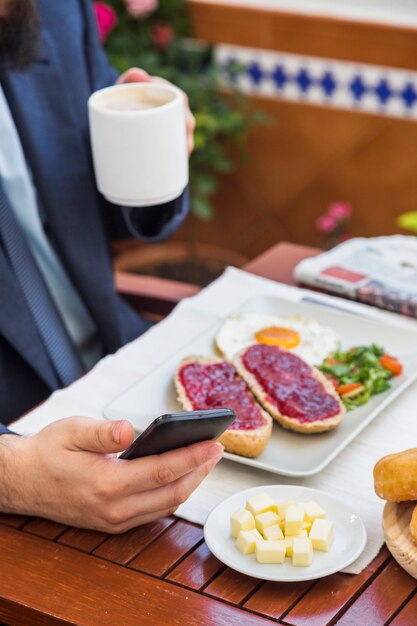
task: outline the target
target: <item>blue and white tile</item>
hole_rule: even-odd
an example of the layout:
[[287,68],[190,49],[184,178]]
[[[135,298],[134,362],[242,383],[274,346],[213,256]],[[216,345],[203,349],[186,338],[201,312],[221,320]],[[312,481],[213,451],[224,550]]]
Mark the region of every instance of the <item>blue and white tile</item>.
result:
[[[346,109],[354,111],[410,119],[417,119],[417,72],[402,69],[313,57],[223,44],[218,44],[215,49],[216,62],[223,71],[225,83],[235,85],[244,92],[288,101]],[[235,74],[230,71],[230,66],[237,63],[240,70]]]

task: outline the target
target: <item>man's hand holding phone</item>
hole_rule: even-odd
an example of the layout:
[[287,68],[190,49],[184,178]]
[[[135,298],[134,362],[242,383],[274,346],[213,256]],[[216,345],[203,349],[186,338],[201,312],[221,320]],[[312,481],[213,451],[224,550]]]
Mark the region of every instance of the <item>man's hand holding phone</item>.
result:
[[130,460],[118,459],[115,453],[125,450],[132,443],[134,436],[133,426],[127,421],[100,421],[83,417],[72,417],[55,422],[29,438],[4,434],[0,439],[0,510],[4,512],[42,516],[66,524],[113,533],[121,533],[131,528],[171,514],[185,501],[223,456],[223,445],[214,441],[205,441],[157,455]]

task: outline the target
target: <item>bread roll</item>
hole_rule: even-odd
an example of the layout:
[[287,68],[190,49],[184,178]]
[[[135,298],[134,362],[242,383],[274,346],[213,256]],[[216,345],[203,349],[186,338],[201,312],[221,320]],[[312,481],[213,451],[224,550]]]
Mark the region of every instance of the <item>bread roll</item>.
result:
[[383,499],[395,502],[399,502],[411,500],[417,500],[417,448],[413,448],[401,452],[383,457],[374,467],[374,485],[376,494]]

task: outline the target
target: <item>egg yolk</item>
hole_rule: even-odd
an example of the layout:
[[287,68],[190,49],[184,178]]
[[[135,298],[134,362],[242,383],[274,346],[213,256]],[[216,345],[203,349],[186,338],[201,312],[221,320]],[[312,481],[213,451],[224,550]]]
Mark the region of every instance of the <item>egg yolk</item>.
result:
[[300,335],[295,331],[289,328],[272,326],[270,327],[264,328],[255,333],[255,337],[258,343],[278,346],[285,349],[290,349],[296,347],[301,341]]

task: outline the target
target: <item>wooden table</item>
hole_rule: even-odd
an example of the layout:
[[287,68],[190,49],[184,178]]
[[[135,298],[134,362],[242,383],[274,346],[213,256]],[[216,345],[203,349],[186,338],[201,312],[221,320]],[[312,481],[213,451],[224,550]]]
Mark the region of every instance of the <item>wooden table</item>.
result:
[[[323,626],[337,623],[343,626],[414,626],[417,622],[417,582],[398,567],[384,547],[373,562],[358,576],[336,574],[317,581],[289,584],[264,582],[244,576],[224,566],[211,555],[204,542],[202,527],[172,517],[141,527],[118,536],[66,527],[46,520],[2,515],[0,519],[0,621],[8,624],[41,625],[63,624],[144,626],[159,624],[166,626],[258,626],[276,623],[298,626]],[[280,244],[246,266],[250,272],[291,283],[291,271],[297,261],[317,252],[310,248]],[[156,297],[155,285],[145,281],[145,301]],[[127,290],[133,298],[132,284],[128,281]],[[179,296],[184,295],[184,286],[179,286]],[[173,287],[169,297],[175,301]],[[124,278],[119,276],[119,288]]]

